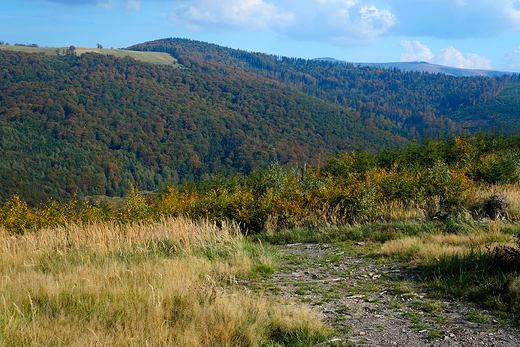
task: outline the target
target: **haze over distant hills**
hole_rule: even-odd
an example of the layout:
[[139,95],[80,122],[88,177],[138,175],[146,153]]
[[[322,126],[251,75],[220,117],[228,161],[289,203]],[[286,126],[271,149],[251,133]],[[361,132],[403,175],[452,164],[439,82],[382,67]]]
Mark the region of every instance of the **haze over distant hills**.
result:
[[443,74],[461,77],[480,76],[488,76],[486,77],[500,76],[506,74],[513,74],[512,72],[508,72],[492,70],[472,69],[467,69],[459,68],[427,63],[429,62],[399,62],[377,63],[353,63],[341,60],[337,60],[333,58],[318,58],[315,60],[329,61],[339,63],[348,63],[357,66],[363,66],[378,67],[386,69],[391,69],[396,68],[402,71],[415,71],[429,73],[443,73]]

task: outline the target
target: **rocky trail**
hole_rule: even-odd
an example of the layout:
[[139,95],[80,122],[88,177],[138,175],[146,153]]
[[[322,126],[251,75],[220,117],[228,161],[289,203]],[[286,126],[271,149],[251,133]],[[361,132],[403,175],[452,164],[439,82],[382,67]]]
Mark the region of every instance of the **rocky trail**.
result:
[[428,289],[421,285],[421,273],[417,269],[406,267],[398,263],[366,256],[364,243],[357,244],[299,244],[276,246],[281,253],[282,262],[278,272],[261,280],[247,283],[249,289],[262,292],[287,300],[304,302],[322,312],[328,324],[336,331],[335,338],[321,346],[501,346],[520,346],[520,328],[505,317],[496,316],[469,303],[455,300],[440,299],[428,294]]

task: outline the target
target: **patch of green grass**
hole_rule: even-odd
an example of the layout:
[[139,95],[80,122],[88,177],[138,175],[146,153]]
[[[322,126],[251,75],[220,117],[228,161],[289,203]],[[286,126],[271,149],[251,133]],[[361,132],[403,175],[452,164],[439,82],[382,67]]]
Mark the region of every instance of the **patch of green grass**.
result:
[[254,266],[252,271],[262,276],[267,276],[272,274],[276,272],[276,267],[273,266],[269,264],[258,264]]
[[279,343],[271,341],[265,342],[266,341],[262,342],[261,341],[260,347],[282,347],[284,346],[279,344]]
[[417,284],[407,281],[397,281],[392,283],[391,282],[389,290],[392,294],[396,295],[397,294],[405,294],[413,292],[417,286]]
[[[423,324],[419,321],[418,323],[415,323],[411,322],[414,323],[410,326],[414,329],[421,330],[428,330],[428,327],[427,326]],[[416,318],[415,320],[417,320]]]
[[466,315],[466,319],[471,322],[478,323],[484,323],[489,321],[489,319],[486,315],[485,317],[481,312],[474,310],[470,310],[472,311],[468,311]]
[[440,303],[436,302],[418,302],[418,301],[410,304],[411,308],[419,309],[425,312],[431,313],[440,311],[442,307]]
[[395,309],[399,310],[403,308],[402,307],[401,304],[400,304],[396,302],[393,303],[387,307],[390,309]]
[[409,318],[411,322],[411,323],[416,324],[416,325],[421,323],[422,319],[422,317],[416,313],[414,312],[407,312],[403,314],[403,316]]
[[402,295],[402,298],[407,299],[413,299],[418,297],[419,296],[415,293],[406,293]]
[[446,324],[448,321],[448,317],[443,315],[439,316],[437,316],[433,318],[436,323],[442,324]]
[[300,288],[301,289],[297,289],[295,292],[295,294],[299,295],[303,295],[302,296],[306,294],[306,291],[304,289]]
[[474,250],[466,254],[457,254],[441,257],[437,263],[428,269],[435,275],[431,283],[437,291],[438,296],[464,297],[472,300],[479,305],[492,310],[507,312],[520,312],[520,273],[518,270],[510,272],[503,272],[499,266],[494,264],[493,255],[482,251]]
[[433,222],[408,221],[406,222],[373,223],[360,225],[355,225],[344,227],[314,228],[309,228],[303,229],[299,228],[282,230],[277,232],[264,233],[255,235],[255,239],[279,245],[283,244],[306,243],[335,243],[345,241],[354,241],[358,242],[362,241],[383,242],[400,238],[406,236],[413,236],[425,232],[432,232],[436,230],[437,224]]
[[430,339],[440,338],[442,334],[441,331],[434,329],[430,328],[428,333],[427,338]]

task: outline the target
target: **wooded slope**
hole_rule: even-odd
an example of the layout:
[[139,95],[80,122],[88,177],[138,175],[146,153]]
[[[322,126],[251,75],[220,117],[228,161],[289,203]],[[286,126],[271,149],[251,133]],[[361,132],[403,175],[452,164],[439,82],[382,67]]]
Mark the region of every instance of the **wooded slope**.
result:
[[143,189],[155,189],[165,182],[197,177],[214,172],[245,172],[266,167],[272,162],[313,162],[330,154],[358,147],[373,149],[408,142],[375,124],[356,118],[350,109],[255,78],[241,70],[234,73],[203,69],[181,69],[91,53],[75,56],[49,56],[16,52],[0,51],[0,181],[3,188],[0,195],[3,199],[18,192],[32,204],[50,197],[67,198],[77,191],[80,196],[103,194],[111,196],[124,194],[137,181]]
[[[409,138],[421,138],[426,135],[435,135],[460,131],[462,126],[469,125],[474,131],[498,129],[508,131],[520,129],[520,124],[515,123],[512,129],[510,121],[517,117],[520,82],[519,75],[456,77],[439,73],[432,74],[413,71],[403,72],[396,68],[388,69],[366,66],[362,67],[340,62],[291,58],[241,51],[202,42],[173,38],[142,43],[128,48],[136,50],[170,53],[182,63],[195,69],[205,70],[214,69],[232,74],[240,71],[253,72],[256,78],[261,78],[281,84],[287,88],[305,93],[339,105],[347,106],[355,110],[354,115],[368,122],[378,123],[383,119],[391,122],[397,132]],[[502,105],[498,117],[495,111],[497,105]]]

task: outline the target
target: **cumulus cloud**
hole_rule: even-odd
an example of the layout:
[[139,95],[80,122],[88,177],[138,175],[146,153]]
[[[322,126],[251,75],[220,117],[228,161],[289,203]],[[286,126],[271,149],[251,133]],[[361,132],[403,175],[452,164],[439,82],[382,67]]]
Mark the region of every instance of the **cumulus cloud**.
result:
[[400,35],[429,36],[441,38],[489,37],[509,32],[514,32],[520,30],[520,8],[518,0],[426,0],[419,1],[415,0],[386,0],[395,16],[399,20],[399,24],[393,27],[392,34]]
[[512,71],[516,72],[520,71],[520,46],[514,48],[512,52],[506,52],[506,53],[504,57],[504,67],[506,71]]
[[200,0],[196,1],[190,1],[180,5],[173,12],[171,18],[178,21],[184,21],[187,27],[198,28],[202,26],[216,28],[239,28],[249,30],[256,30],[270,28],[282,28],[291,24],[294,20],[294,16],[292,13],[274,5],[260,0]]
[[[469,53],[466,57],[458,50],[452,46],[440,50],[437,54],[433,54],[429,48],[418,41],[411,42],[402,40],[400,44],[407,52],[400,55],[400,61],[427,61],[436,64],[460,68],[471,69],[484,69],[488,70],[492,69],[491,60],[477,54]],[[520,46],[519,48],[519,58],[520,56]]]
[[404,40],[399,43],[406,51],[406,53],[401,53],[400,57],[400,61],[429,61],[434,58],[434,54],[431,51],[427,46],[422,44],[418,41],[411,42]]
[[435,56],[432,62],[440,65],[444,65],[451,66],[459,68],[476,69],[492,69],[491,62],[490,60],[482,56],[473,53],[469,53],[466,57],[459,51],[452,46],[439,51]]
[[306,39],[313,39],[323,41],[342,46],[363,45],[369,44],[377,40],[386,34],[389,28],[396,24],[396,19],[391,11],[377,8],[372,1],[366,0],[315,0],[315,2],[310,2],[302,6],[300,2],[294,1],[294,10],[296,18],[295,24],[286,30],[286,34],[290,37]]
[[396,18],[389,10],[376,7],[373,0],[281,0],[275,5],[267,0],[182,0],[178,6],[172,11],[171,20],[185,23],[185,26],[197,30],[201,28],[258,30],[265,29],[273,30],[286,37],[296,39],[323,41],[343,46],[368,44],[385,35],[396,22]]

